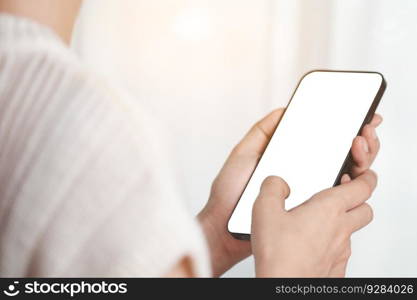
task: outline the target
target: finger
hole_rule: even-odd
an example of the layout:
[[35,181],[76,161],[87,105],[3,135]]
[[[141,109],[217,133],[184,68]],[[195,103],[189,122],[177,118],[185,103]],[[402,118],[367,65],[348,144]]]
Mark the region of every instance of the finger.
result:
[[377,127],[381,124],[383,120],[382,116],[378,114],[374,114],[373,118],[369,124],[374,127],[376,128]]
[[374,127],[370,125],[365,125],[361,133],[361,137],[362,135],[366,140],[368,144],[369,148],[369,152],[371,155],[371,160],[373,160],[378,152],[380,147],[379,140],[376,133],[375,127]]
[[370,223],[372,221],[373,217],[373,211],[371,207],[368,203],[364,203],[359,206],[347,212],[347,218],[349,226],[351,232],[354,232],[364,227]]
[[274,209],[275,207],[281,210],[285,210],[285,199],[288,198],[290,191],[288,184],[282,178],[275,176],[268,176],[263,182],[261,186],[259,194],[257,199],[255,203],[259,209],[259,206],[268,210]]
[[380,147],[380,143],[377,137],[376,133],[375,128],[367,124],[362,131],[362,136],[356,137],[353,142],[351,150],[352,155],[354,163],[351,172],[352,177],[354,178],[363,173],[367,169],[369,169],[376,157],[379,151]]
[[[256,124],[247,134],[237,146],[233,149],[215,180],[212,187],[212,193],[220,190],[223,197],[231,200],[227,202],[228,208],[233,209],[242,192],[242,188],[246,185],[269,140],[268,136],[272,135],[279,121],[284,110],[282,109],[276,109]],[[228,184],[232,177],[233,183],[232,185]]]
[[343,174],[341,178],[341,184],[343,184],[347,183],[351,181],[351,177],[347,174]]
[[354,163],[355,163],[355,167],[358,169],[357,172],[360,173],[369,168],[370,164],[370,157],[369,148],[367,140],[364,137],[360,136],[356,136],[352,143],[351,151]]
[[259,157],[262,155],[280,120],[284,111],[283,107],[273,111],[261,120],[256,123],[249,131],[241,141],[234,149],[234,153],[238,153],[240,155],[245,155]]
[[[348,211],[360,205],[370,198],[377,184],[377,178],[376,173],[370,170],[366,170],[365,172],[356,178],[345,184],[334,187],[323,192],[326,194],[325,201],[338,201],[336,202],[344,211]],[[318,196],[321,196],[319,192]]]

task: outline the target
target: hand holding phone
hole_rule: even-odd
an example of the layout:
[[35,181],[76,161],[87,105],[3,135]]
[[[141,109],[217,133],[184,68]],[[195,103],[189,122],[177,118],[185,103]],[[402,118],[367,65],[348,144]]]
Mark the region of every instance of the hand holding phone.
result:
[[[223,274],[229,268],[251,254],[251,244],[234,238],[227,229],[227,224],[234,209],[243,191],[271,138],[284,113],[284,108],[275,110],[256,123],[252,127],[230,154],[213,183],[209,199],[203,210],[199,213],[198,217],[207,240],[211,256],[215,258],[212,262],[214,276]],[[356,177],[370,167],[379,150],[379,140],[376,136],[376,129],[383,119],[379,115],[375,115],[370,124],[363,127],[360,136],[357,136],[351,144],[354,163],[352,171],[352,178]],[[368,153],[364,149],[364,143],[368,146]],[[312,117],[316,117],[313,110]]]
[[345,275],[346,267],[351,251],[350,240],[352,233],[369,224],[374,216],[371,207],[366,203],[375,188],[377,179],[374,172],[367,170],[360,176],[339,186],[324,190],[316,194],[306,202],[290,211],[284,209],[284,203],[289,194],[290,187],[279,177],[269,177],[263,181],[259,195],[253,207],[252,238],[251,242],[254,256],[256,273],[257,277],[341,277]]
[[299,84],[287,108],[285,113],[249,181],[228,223],[228,230],[237,238],[248,239],[250,235],[252,206],[258,194],[262,182],[267,176],[277,175],[286,179],[291,187],[291,194],[285,203],[286,209],[290,209],[300,204],[317,192],[330,187],[339,183],[342,175],[350,169],[352,163],[350,151],[352,141],[372,118],[384,91],[386,84],[381,74],[373,72],[315,71],[305,75]]

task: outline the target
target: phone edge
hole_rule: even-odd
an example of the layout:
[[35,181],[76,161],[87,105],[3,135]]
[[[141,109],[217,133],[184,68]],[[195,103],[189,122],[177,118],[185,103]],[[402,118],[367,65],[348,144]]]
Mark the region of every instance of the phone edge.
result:
[[[359,135],[364,126],[370,122],[379,104],[386,89],[387,85],[386,81],[382,73],[375,71],[363,71],[341,70],[318,69],[314,69],[307,72],[301,77],[296,86],[289,100],[279,121],[275,127],[273,134],[267,144],[264,151],[261,155],[254,169],[243,189],[228,219],[226,227],[227,232],[231,235],[236,239],[241,240],[250,240],[250,234],[233,232],[229,230],[229,223],[232,216],[237,206],[259,163],[273,136],[281,121],[284,117],[287,110],[292,101],[295,94],[304,78],[308,75],[315,72],[331,72],[354,73],[367,73],[378,74],[382,78],[381,85],[363,122],[359,130],[357,135]],[[336,183],[340,182],[341,177],[344,173],[345,168],[347,168],[349,163],[349,159],[351,156],[350,150],[345,159],[333,185],[334,186],[339,185]]]
[[[381,78],[381,84],[379,89],[368,111],[367,115],[366,115],[362,124],[356,136],[359,136],[364,126],[370,123],[380,103],[387,86],[386,80],[382,74],[378,72],[365,72],[370,73],[378,74]],[[349,172],[353,164],[353,160],[351,150],[350,150],[347,155],[337,176],[333,185],[333,187],[339,185],[341,178],[343,174]]]

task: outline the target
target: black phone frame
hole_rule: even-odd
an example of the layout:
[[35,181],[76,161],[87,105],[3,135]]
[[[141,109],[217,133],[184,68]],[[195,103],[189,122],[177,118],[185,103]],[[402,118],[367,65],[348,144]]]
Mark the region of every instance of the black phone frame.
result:
[[[286,111],[289,106],[303,79],[308,75],[315,72],[327,72],[350,73],[363,73],[378,74],[381,78],[381,85],[366,115],[357,134],[357,136],[359,135],[365,125],[370,123],[386,89],[387,85],[386,81],[384,77],[380,72],[372,71],[363,71],[341,70],[317,69],[313,69],[303,75],[299,81],[291,96],[290,100],[287,105],[279,121],[274,129],[274,134],[281,121],[285,116]],[[351,151],[349,151],[335,180],[333,186],[339,186],[342,175],[346,173],[350,173],[350,170],[353,164],[353,161]],[[226,229],[235,239],[242,240],[250,240],[250,234],[232,232],[228,230],[228,225],[226,225]],[[262,154],[251,175],[241,193],[238,201],[237,201],[233,210],[229,217],[229,222],[232,215],[238,203],[253,175],[259,162],[262,158],[263,154]],[[270,141],[265,148],[266,150]]]

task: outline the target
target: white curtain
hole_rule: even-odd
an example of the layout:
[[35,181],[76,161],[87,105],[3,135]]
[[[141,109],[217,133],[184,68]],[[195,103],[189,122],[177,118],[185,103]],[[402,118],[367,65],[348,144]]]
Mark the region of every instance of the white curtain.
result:
[[[83,60],[95,70],[126,88],[138,99],[138,104],[148,109],[159,121],[168,136],[177,180],[193,213],[197,212],[207,199],[211,182],[231,149],[253,123],[273,108],[285,105],[300,76],[311,69],[375,70],[384,73],[388,86],[379,111],[386,119],[379,132],[383,147],[374,168],[379,174],[379,187],[370,202],[374,206],[375,218],[372,224],[353,236],[353,253],[348,270],[348,276],[417,276],[417,217],[417,163],[416,114],[417,58],[417,2],[413,0],[394,1],[390,0],[194,0],[90,0],[85,2],[76,32],[73,45]],[[248,259],[228,272],[227,276],[253,276],[252,259]]]

